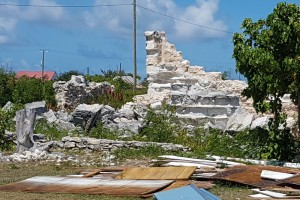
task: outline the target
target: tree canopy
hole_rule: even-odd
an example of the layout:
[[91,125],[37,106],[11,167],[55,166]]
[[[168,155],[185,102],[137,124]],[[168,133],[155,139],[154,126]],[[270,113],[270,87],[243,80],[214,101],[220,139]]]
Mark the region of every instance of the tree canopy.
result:
[[[235,58],[237,70],[248,79],[248,87],[243,91],[243,95],[253,98],[256,111],[261,112],[271,111],[277,117],[281,110],[281,102],[280,98],[285,94],[290,93],[292,99],[297,105],[300,92],[300,19],[300,7],[295,4],[279,3],[270,15],[265,19],[261,19],[254,23],[251,18],[246,18],[240,27],[244,29],[244,33],[235,33],[233,37],[234,49],[233,58]],[[270,95],[272,97],[269,102]]]
[[[265,143],[261,151],[262,157],[267,158],[273,158],[281,160],[289,160],[291,155],[295,153],[295,147],[297,142],[291,134],[290,130],[286,128],[286,115],[282,111],[282,106],[281,97],[286,94],[291,93],[291,98],[298,107],[298,127],[300,127],[300,33],[300,7],[295,4],[279,3],[272,13],[268,15],[266,19],[261,19],[254,23],[251,18],[246,18],[240,27],[244,29],[243,33],[235,33],[233,37],[234,49],[233,56],[236,60],[236,69],[248,79],[248,87],[241,93],[248,98],[252,97],[253,101],[253,105],[257,112],[263,112],[270,111],[275,115],[268,121],[268,130],[264,131],[267,136],[263,142]],[[263,132],[259,131],[259,135]]]

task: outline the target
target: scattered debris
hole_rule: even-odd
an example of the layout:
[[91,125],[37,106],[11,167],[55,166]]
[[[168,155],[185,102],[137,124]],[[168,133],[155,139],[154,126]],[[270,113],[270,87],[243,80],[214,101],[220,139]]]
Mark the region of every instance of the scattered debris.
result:
[[239,165],[243,165],[245,164],[229,161],[221,159],[215,160],[209,160],[189,158],[182,157],[170,155],[162,155],[164,156],[159,156],[160,160],[154,160],[153,162],[159,163],[163,165],[164,166],[194,166],[200,169],[207,168],[213,168],[220,167],[225,165],[227,167],[231,167]]
[[46,176],[38,176],[36,177],[30,178],[20,182],[8,184],[9,185],[0,186],[0,191],[8,191],[15,192],[19,191],[34,192],[42,192],[65,193],[72,193],[95,194],[113,195],[124,196],[140,196],[155,192],[175,182],[171,180],[119,180],[111,179],[107,180],[87,178],[58,177]]
[[294,176],[296,175],[294,174],[286,173],[278,172],[267,170],[262,170],[261,174],[261,178],[276,180],[282,180],[293,177]]
[[216,180],[221,180],[230,181],[243,184],[261,188],[268,187],[272,187],[277,186],[278,182],[274,180],[266,179],[262,179],[261,176],[261,172],[264,170],[269,170],[278,172],[291,173],[296,173],[300,172],[299,170],[286,168],[282,167],[268,166],[246,165],[242,165],[238,166],[235,166],[231,168],[229,168],[222,172],[219,172],[215,175],[210,178]]
[[190,177],[194,172],[196,168],[197,167],[152,167],[144,168],[138,167],[136,168],[127,168],[120,174],[115,178],[117,179],[138,180],[188,180]]

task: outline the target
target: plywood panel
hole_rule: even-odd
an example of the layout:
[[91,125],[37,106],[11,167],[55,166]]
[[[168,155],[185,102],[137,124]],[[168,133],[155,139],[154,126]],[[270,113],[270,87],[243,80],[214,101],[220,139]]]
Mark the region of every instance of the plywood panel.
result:
[[123,179],[132,180],[130,179],[137,180],[187,180],[194,172],[196,168],[197,167],[157,167],[143,168],[139,167],[137,168],[129,168],[125,169],[122,173],[117,176],[116,175],[116,179]]
[[113,195],[122,196],[140,196],[154,192],[164,188],[173,183],[175,181],[167,180],[106,180],[87,178],[78,178],[60,177],[38,176],[17,183],[13,183],[6,185],[0,187],[0,191],[12,191],[35,192],[43,192],[66,193],[72,193],[95,194]]

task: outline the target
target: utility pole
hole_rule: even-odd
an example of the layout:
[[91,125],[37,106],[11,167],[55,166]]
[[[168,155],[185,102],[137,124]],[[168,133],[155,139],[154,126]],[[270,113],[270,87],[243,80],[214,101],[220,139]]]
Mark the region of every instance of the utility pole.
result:
[[134,47],[133,52],[133,58],[134,68],[133,77],[134,81],[133,92],[135,96],[136,92],[136,88],[137,80],[136,82],[137,71],[137,67],[136,50],[136,0],[133,0],[133,30],[134,28],[133,33],[133,41],[134,39],[133,44]]
[[48,51],[44,49],[39,51],[42,52],[42,60],[41,64],[42,70],[42,82],[43,92],[42,90],[43,94],[42,92],[43,96],[45,92],[44,81],[44,75],[45,61],[45,52],[49,52]]
[[89,67],[87,67],[87,75],[91,74],[90,73]]

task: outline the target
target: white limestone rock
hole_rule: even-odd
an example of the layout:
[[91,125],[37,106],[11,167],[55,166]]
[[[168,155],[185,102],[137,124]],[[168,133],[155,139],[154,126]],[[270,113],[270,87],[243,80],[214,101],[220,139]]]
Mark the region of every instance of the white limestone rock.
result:
[[229,118],[226,127],[225,131],[232,132],[237,132],[242,131],[248,128],[250,128],[251,124],[254,119],[254,114],[252,113],[247,112],[245,109],[241,108],[240,108],[235,111],[235,113],[230,117]]

